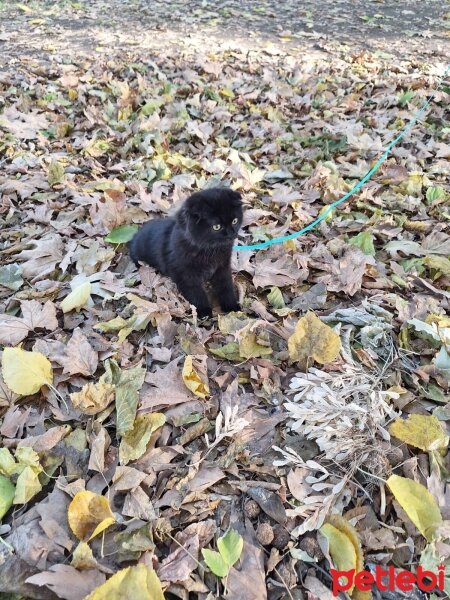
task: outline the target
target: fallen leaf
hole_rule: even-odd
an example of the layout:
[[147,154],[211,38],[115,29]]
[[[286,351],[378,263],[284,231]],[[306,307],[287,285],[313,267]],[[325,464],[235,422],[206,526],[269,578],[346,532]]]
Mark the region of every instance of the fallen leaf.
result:
[[71,565],[78,570],[89,570],[94,568],[97,566],[97,562],[93,554],[92,550],[86,542],[80,541],[78,545],[75,549],[72,556]]
[[87,542],[115,523],[115,518],[110,508],[108,500],[104,497],[89,491],[81,491],[76,494],[70,504],[68,510],[68,521],[71,529],[77,538],[81,541]]
[[[355,570],[357,565],[357,557],[355,549],[349,538],[343,533],[329,523],[325,523],[319,530],[321,534],[325,537],[328,543],[328,550],[335,566],[338,571],[348,571]],[[354,584],[349,588],[348,592],[351,596],[354,588]]]
[[398,502],[405,511],[408,516],[424,537],[430,542],[433,538],[435,532],[442,522],[442,516],[434,496],[421,484],[410,479],[395,475],[391,475],[386,482]]
[[449,440],[449,436],[446,436],[443,428],[439,420],[434,416],[428,416],[416,414],[409,414],[407,420],[397,419],[390,425],[389,431],[393,436],[407,444],[428,452],[435,451],[439,451],[445,455],[448,448]]
[[138,225],[122,225],[115,228],[105,237],[105,241],[110,243],[117,244],[127,243],[129,241],[133,238],[139,228]]
[[80,328],[76,328],[65,349],[65,356],[61,357],[58,361],[64,368],[65,373],[71,374],[93,375],[97,369],[98,365],[98,353],[93,349],[85,335],[82,332]]
[[59,184],[63,182],[65,178],[65,170],[63,165],[58,161],[54,160],[49,164],[48,171],[48,177],[47,175],[49,185],[52,187],[57,184]]
[[82,391],[69,394],[74,407],[89,415],[95,415],[102,411],[114,400],[115,394],[115,389],[113,385],[99,381],[95,383],[88,383],[80,390]]
[[8,511],[13,504],[13,500],[15,495],[15,487],[9,478],[3,475],[0,475],[0,522],[3,517]]
[[7,386],[14,392],[21,395],[31,395],[37,392],[45,385],[51,385],[53,381],[53,373],[51,364],[45,356],[38,352],[31,352],[25,351],[20,348],[5,348],[3,352],[2,361],[2,371],[4,380]]
[[64,564],[55,564],[47,571],[43,571],[27,578],[25,582],[38,586],[45,586],[56,594],[60,598],[64,600],[79,600],[104,583],[106,576],[96,569],[80,572],[72,566]]
[[145,381],[155,387],[145,389],[142,394],[140,408],[146,410],[161,406],[169,406],[191,401],[193,397],[186,388],[181,375],[181,368],[178,366],[179,362],[179,357],[163,367],[157,367],[155,371],[148,373],[145,377]]
[[292,361],[297,362],[306,367],[310,358],[321,364],[326,364],[331,362],[336,359],[339,354],[341,346],[339,335],[330,327],[321,322],[319,318],[312,312],[308,312],[306,316],[303,317],[297,322],[294,333],[289,337],[288,342],[289,357]]
[[56,310],[54,304],[48,300],[44,305],[35,300],[23,301],[21,304],[22,314],[21,318],[5,314],[0,316],[0,343],[6,345],[16,345],[26,338],[30,331],[34,331],[40,328],[52,331],[58,327],[58,322],[56,316]]
[[17,479],[13,504],[25,504],[41,491],[42,486],[39,480],[39,473],[42,472],[42,467],[25,466],[25,467],[20,474]]
[[[205,398],[210,394],[209,389],[208,380],[206,372],[206,356],[198,356],[186,355],[182,371],[182,378],[187,388],[200,398]],[[197,368],[194,368],[193,361],[195,361]]]
[[130,369],[124,370],[120,369],[116,362],[112,360],[108,360],[105,366],[106,370],[105,375],[102,377],[106,383],[111,384],[115,386],[115,392],[117,431],[118,436],[122,436],[132,429],[135,419],[139,395],[139,391],[143,384],[145,376],[145,369],[138,365]]
[[164,596],[162,590],[161,585],[156,573],[143,564],[139,564],[119,571],[113,575],[110,579],[85,598],[85,600],[123,600],[127,598],[134,600],[164,600]]
[[22,268],[18,265],[14,263],[0,267],[0,285],[13,291],[18,291],[25,281],[21,278],[22,273]]
[[56,266],[63,258],[63,243],[60,235],[54,234],[44,237],[38,240],[34,240],[31,244],[34,247],[22,251],[21,253],[17,255],[17,259],[24,261],[22,267],[22,274],[25,279],[32,278],[32,282],[43,279],[53,272]]
[[90,282],[86,281],[77,287],[67,295],[65,299],[60,303],[61,310],[65,313],[69,312],[74,309],[78,309],[82,308],[87,304],[90,299],[91,289],[92,291],[92,286]]
[[120,443],[119,452],[120,464],[125,465],[132,460],[136,460],[145,453],[147,445],[153,432],[163,426],[165,422],[165,416],[161,413],[151,413],[147,414],[136,416],[132,429],[124,434]]

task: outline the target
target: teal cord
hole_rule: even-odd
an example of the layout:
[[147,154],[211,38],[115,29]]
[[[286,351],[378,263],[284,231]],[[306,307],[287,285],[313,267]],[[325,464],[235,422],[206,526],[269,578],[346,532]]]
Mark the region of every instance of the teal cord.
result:
[[299,231],[283,236],[271,239],[264,242],[248,245],[237,245],[232,248],[237,251],[248,250],[257,250],[266,248],[272,245],[285,242],[296,238],[312,229],[321,222],[337,207],[362,188],[364,185],[380,167],[389,155],[393,147],[400,142],[403,137],[408,134],[426,110],[434,98],[443,81],[450,72],[450,64],[449,64],[434,90],[427,100],[403,129],[389,144],[381,156],[374,165],[360,181],[348,192],[343,196],[331,204],[327,206],[326,210],[317,218]]

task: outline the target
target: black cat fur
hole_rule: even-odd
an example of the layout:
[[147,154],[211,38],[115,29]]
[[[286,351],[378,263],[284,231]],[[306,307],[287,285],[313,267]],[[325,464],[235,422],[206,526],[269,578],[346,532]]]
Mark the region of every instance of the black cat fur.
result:
[[186,199],[182,206],[174,216],[152,220],[146,223],[135,235],[129,244],[130,256],[137,267],[139,261],[146,263],[155,268],[162,274],[171,278],[175,283],[183,296],[196,307],[199,318],[212,316],[211,307],[205,289],[205,283],[209,282],[224,312],[240,310],[233,284],[230,263],[233,243],[241,226],[243,215],[241,197],[239,193],[227,188],[213,188],[195,193]]

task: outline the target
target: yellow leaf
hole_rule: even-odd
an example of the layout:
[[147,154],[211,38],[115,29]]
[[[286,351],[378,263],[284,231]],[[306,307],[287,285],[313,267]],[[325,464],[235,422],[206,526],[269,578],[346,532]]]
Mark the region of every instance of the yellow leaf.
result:
[[94,415],[105,409],[114,399],[115,393],[115,389],[113,385],[100,382],[94,383],[88,383],[82,388],[80,392],[75,392],[70,395],[73,405],[84,413],[90,415]]
[[125,465],[132,460],[138,459],[146,451],[147,445],[153,432],[164,425],[165,421],[165,416],[161,413],[151,413],[142,415],[136,417],[133,426],[132,430],[123,435],[120,445],[119,452],[120,464]]
[[[356,570],[357,566],[357,556],[355,548],[349,537],[344,533],[329,523],[325,523],[319,530],[327,539],[329,547],[329,553],[333,561],[334,565],[338,571],[345,571]],[[348,591],[350,596],[355,586],[353,586]]]
[[196,395],[201,398],[205,398],[210,394],[209,387],[207,377],[201,377],[200,374],[195,371],[193,365],[193,359],[192,355],[187,355],[184,362],[182,373],[182,377],[186,387]]
[[82,570],[92,569],[97,566],[97,562],[93,555],[93,553],[91,549],[87,543],[82,540],[75,549],[73,553],[71,564],[75,569]]
[[294,333],[288,338],[288,347],[289,355],[292,361],[299,362],[306,367],[310,358],[321,364],[326,364],[331,362],[338,356],[341,346],[339,335],[330,327],[322,322],[314,313],[309,312],[298,321]]
[[28,466],[26,466],[19,475],[17,480],[13,504],[24,504],[34,497],[37,493],[41,491],[42,486],[39,480],[39,473],[43,468],[38,469]]
[[398,502],[421,533],[428,541],[432,540],[435,532],[442,522],[442,517],[437,502],[431,493],[421,484],[410,479],[395,475],[391,475],[387,481],[387,484]]
[[436,451],[446,452],[449,444],[449,437],[445,435],[444,430],[439,420],[434,416],[427,416],[415,414],[410,414],[407,420],[399,419],[395,420],[388,429],[393,436],[409,445],[419,448],[424,451]]
[[42,354],[38,352],[30,352],[17,348],[6,347],[3,352],[2,365],[3,378],[8,388],[14,392],[25,396],[37,393],[43,385],[52,384],[53,378],[52,367],[50,361]]
[[115,518],[110,508],[108,500],[104,497],[89,491],[81,491],[75,495],[68,508],[68,520],[70,527],[77,538],[82,541],[89,541],[107,528],[115,522]]
[[0,448],[0,475],[8,476],[8,477],[14,473],[16,468],[16,463],[9,449],[4,447],[5,448]]
[[164,600],[161,584],[155,572],[142,563],[138,565],[126,568],[113,575],[110,579],[87,596],[84,600],[122,600],[126,599],[139,600]]
[[[268,339],[263,339],[265,332],[260,333],[260,338],[258,338],[256,333],[252,332],[247,332],[247,328],[245,332],[240,332],[239,339],[239,353],[241,357],[247,359],[267,356],[273,353],[273,351],[269,343],[267,334],[265,337]],[[260,341],[267,342],[268,345],[261,344]]]
[[355,550],[356,556],[356,573],[364,569],[364,558],[358,533],[345,517],[337,514],[333,514],[328,516],[325,522],[331,525],[347,536],[351,542]]
[[78,286],[72,291],[68,295],[60,304],[60,307],[64,313],[66,313],[74,309],[78,309],[84,307],[88,301],[90,297],[91,291],[91,284],[88,280],[86,282]]

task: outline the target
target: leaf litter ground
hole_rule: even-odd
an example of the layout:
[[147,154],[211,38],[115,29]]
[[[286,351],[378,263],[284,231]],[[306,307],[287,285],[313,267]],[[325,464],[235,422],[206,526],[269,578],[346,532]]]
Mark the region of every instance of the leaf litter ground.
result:
[[[244,313],[222,315],[201,327],[171,283],[149,268],[134,269],[122,242],[137,223],[172,211],[189,193],[210,183],[228,183],[243,193],[247,210],[241,241],[251,244],[300,229],[357,181],[430,92],[446,61],[442,45],[448,33],[448,16],[431,3],[421,19],[408,15],[408,4],[363,6],[358,3],[306,3],[302,12],[287,3],[285,12],[268,2],[244,11],[234,3],[193,3],[190,13],[179,3],[137,3],[47,3],[0,4],[4,68],[0,76],[0,220],[0,342],[2,346],[0,482],[2,525],[0,590],[5,598],[100,598],[107,594],[158,597],[148,570],[120,571],[139,563],[155,569],[168,598],[243,598],[330,598],[330,562],[358,541],[354,564],[437,567],[449,563],[448,440],[450,360],[450,239],[448,234],[450,157],[449,84],[444,82],[429,113],[360,193],[312,232],[291,243],[261,251],[236,253],[233,263]],[[243,553],[222,582],[205,567],[202,550],[212,551],[230,526],[244,537]]]

